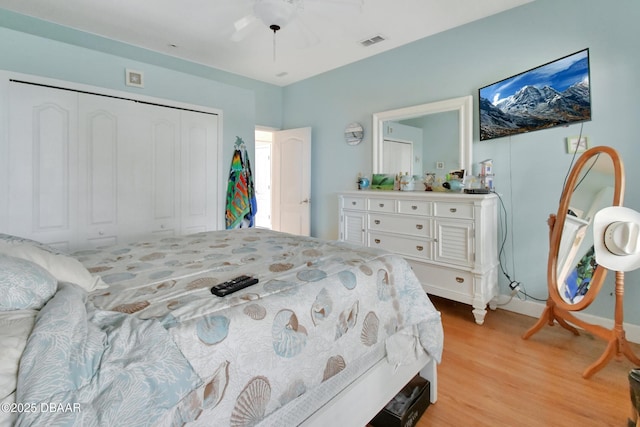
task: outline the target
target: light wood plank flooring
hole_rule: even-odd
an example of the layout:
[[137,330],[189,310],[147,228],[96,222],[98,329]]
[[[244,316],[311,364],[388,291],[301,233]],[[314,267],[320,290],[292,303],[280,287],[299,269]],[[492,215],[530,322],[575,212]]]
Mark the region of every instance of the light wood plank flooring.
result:
[[[418,422],[417,427],[484,426],[608,426],[625,427],[630,413],[628,373],[634,366],[625,358],[613,360],[589,379],[582,379],[582,372],[600,357],[606,346],[605,341],[585,333],[575,336],[559,326],[546,326],[526,341],[520,336],[533,325],[537,319],[503,310],[489,311],[483,326],[475,325],[470,306],[432,297],[434,304],[442,313],[445,340],[443,358],[439,368],[438,402],[430,406]],[[632,344],[635,353],[640,355],[640,346]]]

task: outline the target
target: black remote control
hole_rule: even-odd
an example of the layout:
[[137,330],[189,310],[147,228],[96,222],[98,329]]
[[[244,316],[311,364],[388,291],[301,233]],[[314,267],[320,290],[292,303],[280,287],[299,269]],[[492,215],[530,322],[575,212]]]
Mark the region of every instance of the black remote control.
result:
[[240,276],[229,281],[213,286],[211,289],[212,294],[217,296],[222,297],[255,284],[259,282],[258,278],[254,278],[249,276]]

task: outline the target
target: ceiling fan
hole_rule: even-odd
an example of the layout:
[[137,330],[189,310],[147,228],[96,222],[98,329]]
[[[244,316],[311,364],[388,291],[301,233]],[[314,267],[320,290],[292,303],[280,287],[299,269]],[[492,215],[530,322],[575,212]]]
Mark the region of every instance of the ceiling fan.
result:
[[276,32],[289,25],[296,26],[301,36],[299,40],[306,46],[318,43],[321,39],[304,22],[304,15],[311,14],[325,17],[328,21],[335,13],[348,13],[361,12],[365,0],[251,0],[251,11],[234,22],[231,40],[237,42],[244,40],[257,28],[265,26],[274,32],[274,46]]

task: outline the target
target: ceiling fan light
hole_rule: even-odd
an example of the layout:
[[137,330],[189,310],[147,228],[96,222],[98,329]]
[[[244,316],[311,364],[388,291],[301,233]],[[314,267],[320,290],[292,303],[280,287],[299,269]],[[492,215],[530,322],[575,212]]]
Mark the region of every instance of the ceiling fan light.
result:
[[254,13],[266,26],[276,25],[283,27],[291,21],[295,17],[300,0],[258,0],[254,6]]

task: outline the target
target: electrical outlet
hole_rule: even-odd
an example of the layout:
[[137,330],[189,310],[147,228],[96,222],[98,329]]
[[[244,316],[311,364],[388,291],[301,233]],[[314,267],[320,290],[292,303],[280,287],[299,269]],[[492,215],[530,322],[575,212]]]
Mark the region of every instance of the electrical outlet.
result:
[[444,163],[445,162],[440,161],[436,162],[436,169],[444,169]]
[[512,296],[517,294],[520,290],[520,286],[519,282],[513,281],[509,284],[509,288],[511,289],[511,294]]

